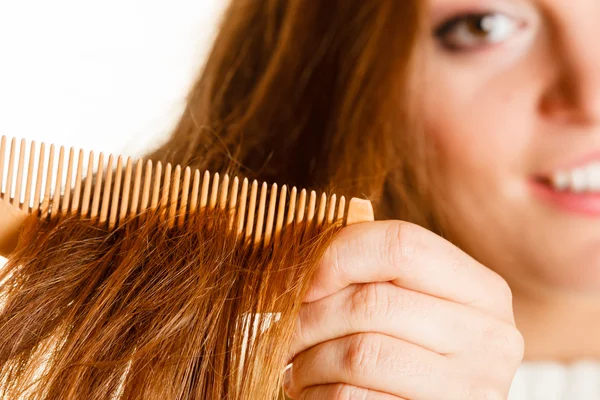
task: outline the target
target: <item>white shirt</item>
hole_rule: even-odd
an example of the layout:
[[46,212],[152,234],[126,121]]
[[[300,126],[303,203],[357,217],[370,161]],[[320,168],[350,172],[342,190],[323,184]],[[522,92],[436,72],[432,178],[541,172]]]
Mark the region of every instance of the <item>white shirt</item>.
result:
[[550,362],[524,362],[519,369],[513,381],[508,400],[600,400],[600,361],[580,361],[569,365]]

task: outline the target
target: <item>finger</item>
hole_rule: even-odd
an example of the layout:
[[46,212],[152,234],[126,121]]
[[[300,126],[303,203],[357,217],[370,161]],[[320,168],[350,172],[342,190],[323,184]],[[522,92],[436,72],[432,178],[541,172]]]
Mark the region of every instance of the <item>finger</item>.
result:
[[443,388],[446,392],[457,383],[449,378],[449,363],[446,358],[412,344],[381,334],[368,333],[348,336],[319,344],[299,354],[294,358],[292,366],[288,373],[290,375],[288,391],[292,397],[297,396],[309,387],[337,383],[342,383],[377,391],[400,397],[437,400],[446,397],[437,388]]
[[507,284],[498,274],[483,266],[452,244],[432,232],[416,225],[400,221],[376,221],[348,226],[341,230],[326,251],[320,262],[312,285],[304,301],[309,302],[319,300],[355,283],[382,282],[388,281],[405,288],[485,310],[509,321],[513,321],[511,293]]
[[473,339],[478,337],[490,327],[506,323],[498,321],[476,309],[406,289],[385,282],[366,284],[352,285],[330,296],[312,303],[303,304],[298,317],[294,338],[291,349],[291,357],[319,343],[356,333],[376,332],[403,340],[442,355],[448,355],[473,346]]
[[407,400],[407,399],[371,390],[344,384],[329,384],[310,387],[305,389],[298,398],[298,400],[352,400],[356,399],[365,400]]

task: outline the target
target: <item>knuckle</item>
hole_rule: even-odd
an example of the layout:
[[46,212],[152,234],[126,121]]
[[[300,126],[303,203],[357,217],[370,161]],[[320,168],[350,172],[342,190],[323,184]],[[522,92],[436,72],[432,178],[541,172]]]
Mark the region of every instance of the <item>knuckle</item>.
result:
[[506,395],[502,391],[497,388],[486,385],[478,384],[474,383],[466,386],[465,390],[465,394],[463,397],[467,400],[506,400]]
[[367,321],[371,321],[375,319],[389,315],[390,309],[390,301],[388,296],[384,292],[381,284],[373,283],[358,285],[355,291],[351,296],[349,304],[351,308],[350,313],[352,318],[361,318]]
[[520,331],[515,327],[507,323],[501,322],[497,322],[487,326],[482,333],[482,339],[487,352],[495,358],[499,358],[502,362],[503,366],[515,364],[520,362],[523,356],[524,350],[524,340]]
[[343,361],[344,368],[350,376],[361,376],[368,375],[370,371],[374,370],[379,362],[379,359],[381,347],[381,342],[376,334],[357,334],[349,337],[347,346]]
[[366,400],[368,396],[368,391],[354,386],[343,384],[338,384],[334,390],[332,400]]
[[334,273],[339,274],[344,264],[342,257],[343,252],[341,251],[337,242],[334,242],[332,245],[328,246],[324,253],[323,260],[325,260],[327,267],[331,269]]
[[302,377],[307,371],[311,371],[314,367],[317,361],[315,361],[315,356],[307,352],[303,352],[296,356],[293,360],[290,378],[292,382],[297,382],[298,378]]
[[400,221],[390,221],[386,227],[381,252],[383,263],[391,263],[394,265],[401,263],[405,264],[413,258],[416,248],[418,242],[417,238],[419,231],[419,227],[411,223]]
[[450,246],[448,252],[446,256],[447,260],[445,266],[446,269],[453,273],[461,273],[462,268],[464,267],[465,261],[465,254],[463,250],[456,246]]
[[507,357],[507,361],[518,362],[519,364],[523,357],[524,353],[524,339],[522,334],[516,327],[510,326],[504,330],[504,334],[502,336],[501,349],[503,353]]
[[[296,321],[296,324],[293,339],[293,344],[297,347],[301,346],[305,343],[309,341],[310,335],[308,331],[311,324],[311,319],[314,315],[309,308],[311,304],[303,305]],[[296,354],[292,353],[290,356],[295,356]]]
[[513,343],[514,355],[518,363],[519,364],[520,364],[524,357],[525,347],[525,343],[523,335],[519,330],[515,328],[513,334]]
[[494,312],[499,316],[507,320],[514,321],[513,310],[513,300],[512,289],[504,278],[493,270],[486,268],[485,284],[484,288],[486,294],[485,298],[473,303],[482,303],[480,304],[469,304],[478,308],[482,306],[487,309]]
[[498,274],[494,272],[492,280],[492,295],[495,296],[495,300],[500,304],[504,306],[508,305],[512,307],[512,291],[507,281]]

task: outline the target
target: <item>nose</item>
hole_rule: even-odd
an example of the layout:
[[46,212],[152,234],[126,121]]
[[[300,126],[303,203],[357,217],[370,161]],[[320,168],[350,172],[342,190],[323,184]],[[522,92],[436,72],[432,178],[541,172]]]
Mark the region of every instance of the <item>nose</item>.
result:
[[575,73],[565,74],[546,95],[542,103],[542,111],[553,119],[565,123],[572,123],[584,125],[596,124],[600,124],[600,68],[597,72],[587,72],[587,76],[581,73]]
[[562,75],[559,82],[555,83],[553,89],[547,94],[542,106],[545,113],[553,118],[565,123],[573,123],[585,125],[596,124],[600,124],[600,64],[596,70],[583,70],[574,71]]
[[542,100],[542,110],[551,118],[567,123],[575,123],[583,125],[600,124],[600,47],[594,38],[600,37],[600,25],[595,24],[587,28],[584,26],[574,27],[567,33],[556,39],[554,50],[554,58],[558,66],[554,81],[551,84]]

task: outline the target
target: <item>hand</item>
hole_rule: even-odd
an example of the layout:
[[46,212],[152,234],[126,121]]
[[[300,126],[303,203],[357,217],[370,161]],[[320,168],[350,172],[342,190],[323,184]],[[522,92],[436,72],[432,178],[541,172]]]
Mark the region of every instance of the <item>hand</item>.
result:
[[513,377],[523,357],[523,339],[514,322],[511,291],[506,283],[499,275],[478,263],[452,244],[431,232],[413,224],[397,221],[379,221],[349,226],[343,229],[328,249],[319,265],[313,285],[301,309],[291,353],[293,365],[286,373],[286,393],[294,400],[390,399],[433,400],[506,399]]

